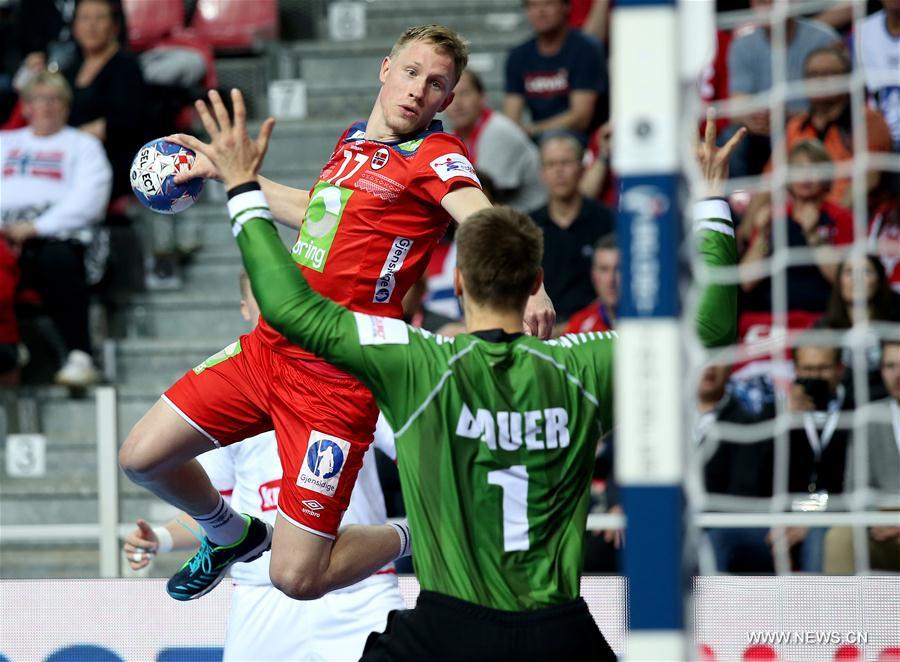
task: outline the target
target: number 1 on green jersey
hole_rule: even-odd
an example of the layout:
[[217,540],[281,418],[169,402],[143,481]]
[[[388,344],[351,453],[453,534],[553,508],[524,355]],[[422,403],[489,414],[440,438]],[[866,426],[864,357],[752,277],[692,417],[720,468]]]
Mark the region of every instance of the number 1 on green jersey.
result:
[[499,486],[503,492],[502,504],[503,520],[504,552],[529,550],[529,543],[527,509],[528,475],[525,465],[515,465],[505,469],[492,471],[487,474],[488,484]]

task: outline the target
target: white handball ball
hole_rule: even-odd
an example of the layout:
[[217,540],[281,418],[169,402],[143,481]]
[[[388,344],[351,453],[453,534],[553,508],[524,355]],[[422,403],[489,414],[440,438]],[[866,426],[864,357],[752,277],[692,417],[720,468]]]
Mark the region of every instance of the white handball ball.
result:
[[158,213],[167,214],[174,214],[185,210],[195,203],[203,188],[203,178],[196,178],[178,186],[173,182],[175,174],[189,169],[194,162],[195,154],[192,150],[160,138],[147,143],[136,154],[130,170],[130,183],[137,199],[146,207]]

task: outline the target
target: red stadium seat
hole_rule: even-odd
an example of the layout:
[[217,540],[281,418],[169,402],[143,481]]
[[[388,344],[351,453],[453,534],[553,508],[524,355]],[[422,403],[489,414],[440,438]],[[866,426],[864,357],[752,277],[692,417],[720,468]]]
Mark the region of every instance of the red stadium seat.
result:
[[156,45],[164,37],[184,25],[185,16],[183,0],[122,0],[128,30],[129,46],[131,50],[138,52],[146,50]]
[[278,9],[277,0],[199,0],[190,26],[210,42],[216,50],[249,50],[254,48],[260,40],[275,39],[278,34]]

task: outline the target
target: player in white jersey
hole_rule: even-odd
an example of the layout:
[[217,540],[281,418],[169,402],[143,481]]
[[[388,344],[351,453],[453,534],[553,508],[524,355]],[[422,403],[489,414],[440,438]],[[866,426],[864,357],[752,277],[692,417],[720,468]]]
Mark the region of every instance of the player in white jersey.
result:
[[[389,610],[405,609],[392,563],[367,579],[313,601],[295,601],[273,587],[269,577],[269,551],[257,560],[232,566],[231,574],[234,584],[223,656],[223,660],[355,660],[360,656],[369,633],[384,630]],[[274,524],[282,473],[274,432],[270,431],[229,446],[207,452],[197,458],[214,486],[235,509]],[[145,568],[157,553],[171,550],[197,548],[200,542],[188,529],[199,531],[199,526],[183,513],[179,518],[161,527],[152,527],[143,520],[137,520],[138,527],[127,536],[123,547],[132,569]],[[374,448],[369,447],[342,524],[383,524],[386,520],[386,510],[376,468]],[[246,279],[242,277],[242,312],[248,320],[258,320],[258,310]],[[394,458],[393,435],[384,435],[385,444],[378,437],[373,445]],[[313,512],[317,504],[309,504]]]
[[895,151],[900,147],[900,0],[884,0],[884,8],[860,21],[857,25],[854,38],[855,44],[856,66],[861,67],[864,73],[866,87],[873,98],[874,104],[882,114],[890,129]]

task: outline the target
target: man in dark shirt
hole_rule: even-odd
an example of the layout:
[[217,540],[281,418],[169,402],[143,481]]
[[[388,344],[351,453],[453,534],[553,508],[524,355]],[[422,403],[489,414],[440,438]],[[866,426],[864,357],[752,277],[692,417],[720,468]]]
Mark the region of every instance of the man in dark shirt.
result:
[[541,176],[549,194],[548,204],[532,213],[532,218],[544,232],[544,250],[543,263],[546,291],[554,302],[559,321],[563,322],[572,314],[590,303],[596,297],[591,282],[591,264],[594,245],[600,237],[614,230],[614,214],[606,207],[581,195],[578,186],[583,171],[582,160],[583,150],[578,140],[570,134],[554,134],[544,140],[541,147]]
[[[510,51],[506,65],[505,97],[503,104],[503,113],[521,125],[532,137],[553,129],[568,130],[585,137],[606,120],[608,113],[608,83],[606,58],[601,45],[577,30],[568,28],[569,0],[524,0],[524,9],[536,36]],[[524,121],[523,112],[527,106],[531,119],[529,124]]]

